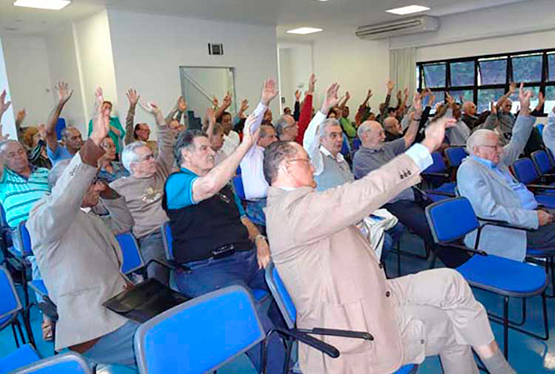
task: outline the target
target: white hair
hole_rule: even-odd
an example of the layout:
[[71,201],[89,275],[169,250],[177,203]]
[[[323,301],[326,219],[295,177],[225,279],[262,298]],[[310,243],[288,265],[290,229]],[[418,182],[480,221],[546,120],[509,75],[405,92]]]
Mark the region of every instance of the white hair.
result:
[[498,135],[493,131],[484,129],[480,129],[473,132],[467,140],[466,145],[467,154],[468,153],[471,155],[475,154],[474,153],[473,149],[478,146],[483,145],[486,137],[491,134]]
[[136,149],[147,146],[147,143],[142,141],[135,141],[125,146],[122,152],[121,156],[121,160],[124,167],[131,173],[131,163],[139,161],[139,157],[136,153]]
[[340,126],[340,124],[338,120],[331,118],[327,118],[329,119],[324,120],[324,122],[320,124],[317,130],[318,139],[322,139],[326,134],[326,129],[330,126]]
[[364,121],[358,128],[357,133],[357,137],[360,139],[362,139],[362,135],[371,130],[371,121]]

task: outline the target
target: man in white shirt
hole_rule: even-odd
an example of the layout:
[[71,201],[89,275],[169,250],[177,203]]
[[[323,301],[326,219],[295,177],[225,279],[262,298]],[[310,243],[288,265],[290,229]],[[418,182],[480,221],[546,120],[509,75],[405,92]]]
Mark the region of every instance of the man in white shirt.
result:
[[240,144],[240,138],[237,132],[232,130],[233,124],[232,115],[228,112],[224,112],[218,119],[217,117],[217,122],[221,124],[224,133],[223,138],[224,142],[222,147],[222,151],[227,155],[231,155]]

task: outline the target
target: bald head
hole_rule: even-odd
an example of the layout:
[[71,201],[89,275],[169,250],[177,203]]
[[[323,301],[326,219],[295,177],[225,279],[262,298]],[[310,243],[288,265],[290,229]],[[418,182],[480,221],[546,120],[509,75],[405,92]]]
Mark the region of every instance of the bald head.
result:
[[476,106],[473,102],[469,101],[464,102],[464,103],[462,108],[464,113],[468,115],[473,116],[475,115],[477,111],[477,107]]
[[382,144],[385,140],[385,134],[384,130],[382,126],[379,122],[375,121],[365,121],[358,127],[357,134],[363,146],[370,148],[376,147]]
[[397,118],[393,117],[387,117],[383,122],[383,126],[385,130],[386,131],[392,134],[397,135],[402,135],[402,127],[400,123]]

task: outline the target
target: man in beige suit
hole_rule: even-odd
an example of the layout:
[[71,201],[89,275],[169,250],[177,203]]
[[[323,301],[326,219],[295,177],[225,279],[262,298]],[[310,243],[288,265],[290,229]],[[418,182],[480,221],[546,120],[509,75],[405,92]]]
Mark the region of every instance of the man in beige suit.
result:
[[[122,197],[102,183],[96,181],[98,159],[105,153],[99,145],[108,134],[109,120],[97,110],[93,133],[67,166],[61,162],[50,172],[49,183],[53,185],[51,194],[41,199],[30,212],[27,224],[37,262],[50,297],[57,307],[59,318],[56,331],[56,350],[67,348],[83,354],[92,361],[106,364],[115,363],[131,366],[136,365],[133,350],[133,333],[139,325],[101,306],[105,301],[121,292],[130,283],[121,271],[122,254],[114,234],[131,231],[133,219]],[[110,214],[110,218],[102,219],[90,211],[98,202],[101,197]],[[102,91],[98,89],[96,106],[100,108],[102,101]]]
[[[300,345],[299,357],[302,371],[307,374],[335,373],[392,373],[405,364],[422,362],[426,356],[440,355],[445,372],[459,374],[478,373],[471,349],[476,351],[491,373],[514,373],[497,346],[484,307],[474,299],[471,289],[459,273],[449,269],[432,270],[387,281],[383,270],[371,247],[355,225],[365,217],[402,191],[419,182],[419,173],[432,163],[430,154],[441,145],[447,127],[455,121],[440,119],[428,128],[425,140],[359,181],[322,192],[315,192],[314,169],[306,152],[300,145],[290,142],[277,142],[266,148],[264,160],[264,175],[270,185],[266,212],[268,236],[273,260],[297,308],[297,323],[300,328],[320,327],[370,332],[374,337],[374,341],[328,336],[321,338],[341,351],[340,358],[333,359],[306,345]],[[328,90],[325,100],[334,100],[337,95],[337,85]]]

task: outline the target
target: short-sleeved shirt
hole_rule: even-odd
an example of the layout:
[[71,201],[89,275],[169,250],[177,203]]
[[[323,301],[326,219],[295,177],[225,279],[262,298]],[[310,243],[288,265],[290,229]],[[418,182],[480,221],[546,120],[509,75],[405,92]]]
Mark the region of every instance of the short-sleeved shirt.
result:
[[[353,162],[354,175],[356,179],[361,179],[371,172],[378,169],[402,153],[405,152],[406,148],[405,140],[402,138],[389,142],[385,142],[378,148],[371,148],[361,147],[355,154]],[[410,188],[403,191],[389,202],[394,202],[400,200],[414,200],[414,192]]]
[[[193,183],[200,177],[193,172],[185,168],[181,168],[181,173],[174,174],[171,179],[168,180],[165,187],[165,191],[167,198],[167,207],[171,210],[180,209],[197,204],[193,199]],[[240,200],[234,191],[234,196],[235,202],[239,210],[240,216],[242,217],[246,216],[244,209],[241,204]]]
[[[116,153],[119,154],[120,152],[121,141],[124,139],[126,133],[120,122],[119,117],[110,117],[110,125],[120,131],[120,135],[119,136],[114,133],[110,127],[110,129],[108,134],[113,141],[116,147]],[[92,120],[90,120],[88,127],[88,136],[90,136],[93,130]]]
[[105,181],[106,183],[110,183],[120,178],[127,177],[130,175],[129,171],[125,169],[123,165],[119,162],[112,162],[112,166],[114,170],[113,174],[109,172],[103,168],[100,169],[98,175],[98,179]]
[[58,145],[55,151],[52,151],[47,145],[47,153],[48,157],[52,163],[53,167],[54,166],[59,162],[65,159],[70,159],[73,157],[69,152],[66,147],[59,144]]
[[49,170],[45,168],[32,168],[32,172],[29,178],[24,177],[5,167],[2,177],[0,179],[0,201],[5,211],[7,223],[10,227],[14,228],[22,221],[26,220],[30,211],[34,204],[46,194],[50,193],[48,181],[48,176]]

